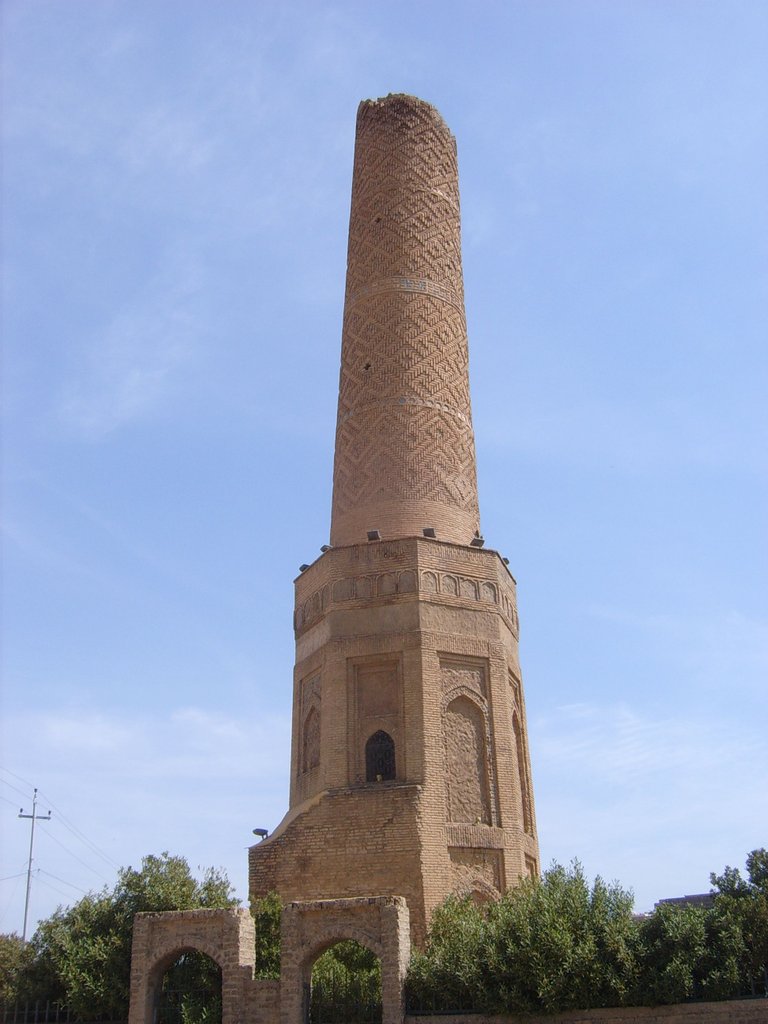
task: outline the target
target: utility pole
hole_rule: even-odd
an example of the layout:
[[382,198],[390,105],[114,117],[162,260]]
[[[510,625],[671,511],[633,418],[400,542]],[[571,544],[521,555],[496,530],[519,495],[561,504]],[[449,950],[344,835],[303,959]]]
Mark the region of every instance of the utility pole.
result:
[[38,820],[50,820],[52,816],[50,810],[47,815],[38,815],[36,810],[37,804],[37,788],[34,788],[32,814],[26,814],[21,807],[18,817],[23,818],[31,819],[31,828],[29,852],[23,929],[22,942],[26,943],[26,938],[29,906],[31,883],[31,877],[33,857],[33,850],[35,830],[35,822]]

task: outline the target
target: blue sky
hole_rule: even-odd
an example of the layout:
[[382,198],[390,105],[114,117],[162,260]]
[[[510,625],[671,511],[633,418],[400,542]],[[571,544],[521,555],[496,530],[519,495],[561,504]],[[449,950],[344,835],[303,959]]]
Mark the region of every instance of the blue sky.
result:
[[542,860],[581,858],[587,871],[634,888],[638,911],[664,896],[707,890],[709,873],[768,843],[766,529],[766,328],[768,7],[758,0],[526,0],[403,3],[156,0],[5,0],[4,18],[4,559],[0,931],[21,930],[29,823],[15,817],[36,784],[54,815],[37,833],[31,920],[115,879],[115,868],[168,848],[196,865],[223,865],[244,897],[251,828],[276,826],[286,808],[292,662],[292,578],[327,539],[355,113],[362,98],[409,91],[437,105],[458,139],[461,178],[464,262],[483,533],[508,558],[519,585],[522,655]]

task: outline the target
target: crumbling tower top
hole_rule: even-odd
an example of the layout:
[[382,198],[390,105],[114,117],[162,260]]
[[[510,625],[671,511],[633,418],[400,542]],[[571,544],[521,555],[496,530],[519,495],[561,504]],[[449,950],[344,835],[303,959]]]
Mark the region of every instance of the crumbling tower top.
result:
[[468,355],[461,258],[458,178],[455,139],[433,106],[408,95],[397,94],[362,102],[358,110],[353,177],[334,473],[331,540],[334,547],[365,542],[369,531],[378,530],[383,540],[422,535],[425,528],[434,530],[438,539],[468,545],[479,528],[475,454],[468,381]]

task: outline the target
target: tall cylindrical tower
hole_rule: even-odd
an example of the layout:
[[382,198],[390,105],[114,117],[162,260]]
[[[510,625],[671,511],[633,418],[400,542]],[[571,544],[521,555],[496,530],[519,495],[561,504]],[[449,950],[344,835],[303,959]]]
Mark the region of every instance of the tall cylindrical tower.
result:
[[435,107],[411,96],[395,95],[362,103],[358,111],[352,194],[334,472],[331,542],[335,547],[365,541],[368,531],[378,530],[383,539],[422,536],[424,527],[434,529],[438,538],[467,545],[479,527],[475,455],[468,382],[468,355],[461,258],[458,178],[455,140]]
[[296,578],[294,683],[290,801],[287,816],[270,837],[250,850],[250,891],[255,898],[275,888],[288,901],[401,895],[407,903],[413,940],[423,943],[432,910],[451,892],[471,893],[477,899],[495,898],[522,876],[538,873],[538,849],[518,643],[515,583],[503,559],[480,540],[461,264],[456,142],[435,108],[411,96],[395,95],[361,104],[358,112],[342,347],[330,546]]

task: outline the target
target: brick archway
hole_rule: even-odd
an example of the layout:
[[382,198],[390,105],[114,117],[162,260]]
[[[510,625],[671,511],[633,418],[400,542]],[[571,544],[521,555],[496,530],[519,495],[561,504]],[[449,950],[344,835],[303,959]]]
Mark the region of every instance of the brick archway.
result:
[[407,903],[402,897],[383,896],[364,898],[299,902],[290,903],[284,908],[281,923],[281,977],[280,990],[281,1024],[303,1024],[303,987],[310,982],[312,966],[317,957],[336,942],[353,939],[371,950],[380,959],[382,978],[382,1024],[401,1024],[404,1012],[403,987],[410,956],[410,929]]
[[136,916],[133,933],[129,1024],[154,1024],[155,1010],[164,972],[180,953],[186,950],[196,950],[208,956],[218,964],[222,972],[222,1024],[241,1024],[248,1001],[247,994],[252,982],[255,960],[255,932],[253,919],[248,911],[219,909],[160,913],[141,913]]

